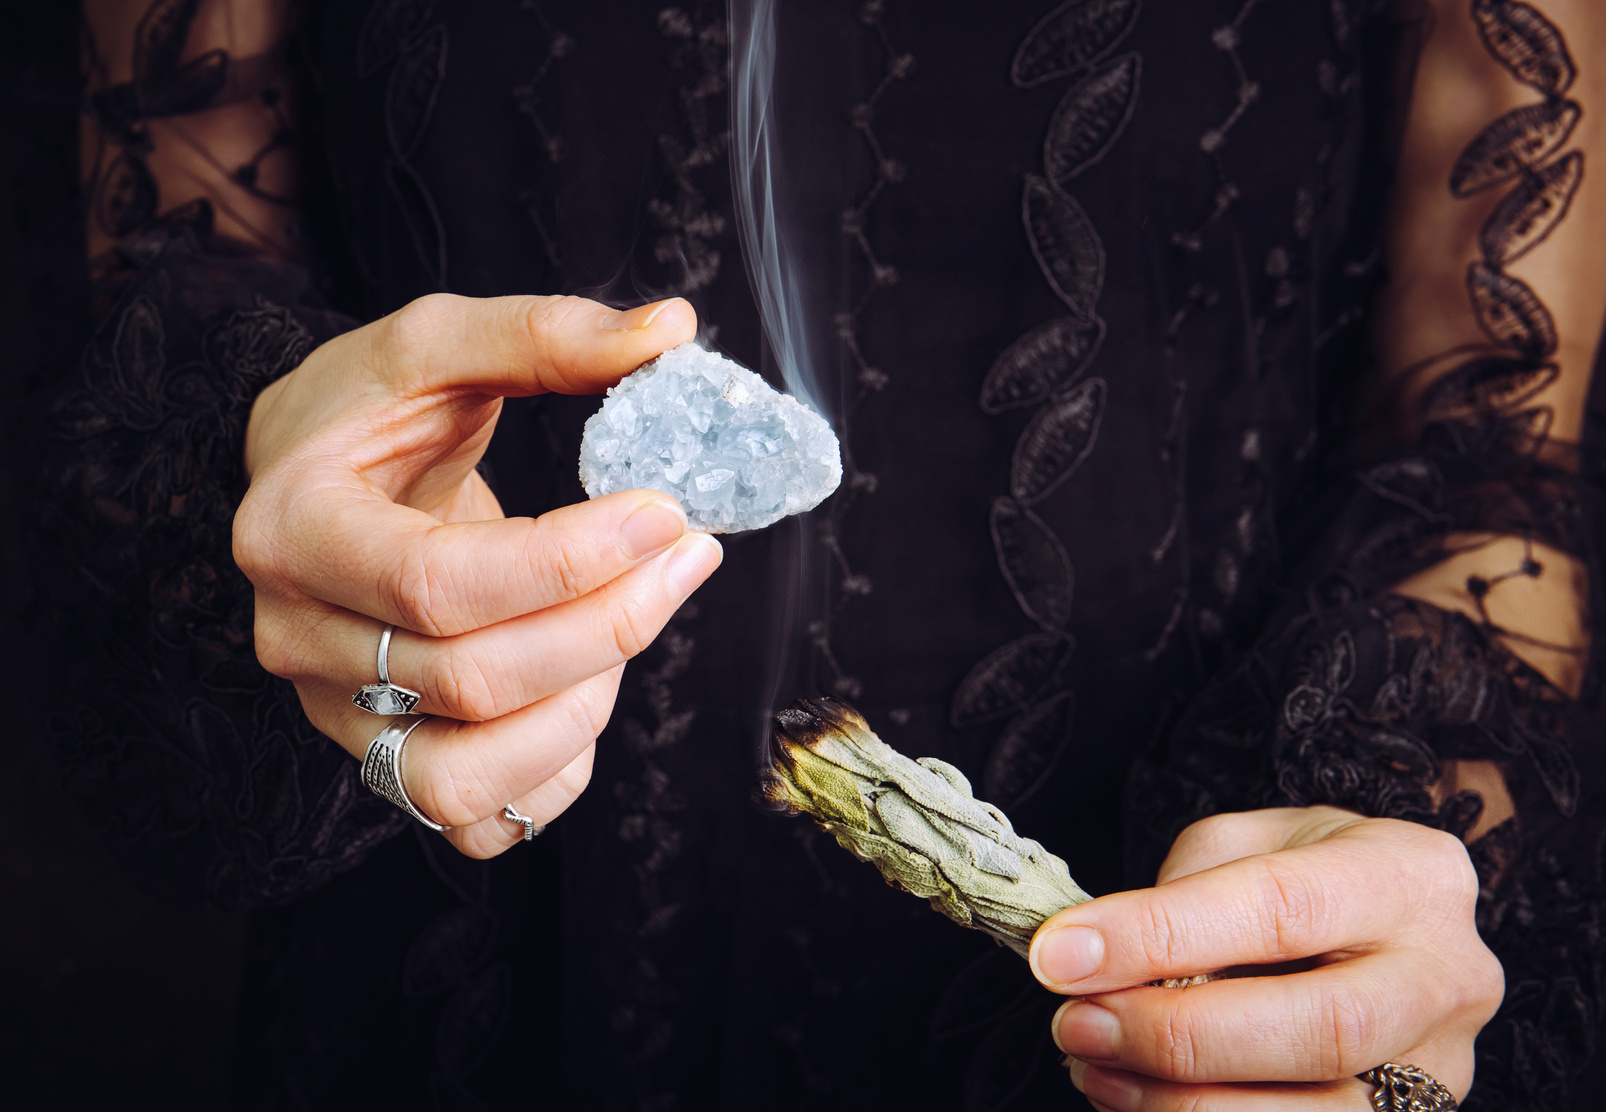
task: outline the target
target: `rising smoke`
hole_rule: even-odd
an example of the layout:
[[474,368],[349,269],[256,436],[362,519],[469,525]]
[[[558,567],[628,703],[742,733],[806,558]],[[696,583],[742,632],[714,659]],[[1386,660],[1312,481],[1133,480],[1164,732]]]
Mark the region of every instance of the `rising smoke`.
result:
[[736,222],[745,266],[760,312],[766,343],[788,391],[830,419],[808,330],[805,303],[807,283],[782,230],[781,214],[798,212],[787,193],[775,97],[777,57],[777,0],[729,0],[731,81],[730,100],[731,132],[730,161]]

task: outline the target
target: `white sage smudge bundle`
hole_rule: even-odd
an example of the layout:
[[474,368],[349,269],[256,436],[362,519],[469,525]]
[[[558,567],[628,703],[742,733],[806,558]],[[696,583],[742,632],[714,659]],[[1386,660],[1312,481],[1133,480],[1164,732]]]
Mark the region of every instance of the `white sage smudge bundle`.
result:
[[964,926],[982,930],[1024,958],[1037,927],[1054,913],[1092,898],[1071,879],[1066,863],[1035,841],[1018,836],[1000,809],[974,798],[968,780],[957,768],[934,758],[910,759],[878,739],[858,712],[838,700],[800,700],[777,715],[772,747],[774,770],[760,785],[759,794],[771,808],[809,815],[857,858],[875,864],[891,886],[928,899],[934,908]]

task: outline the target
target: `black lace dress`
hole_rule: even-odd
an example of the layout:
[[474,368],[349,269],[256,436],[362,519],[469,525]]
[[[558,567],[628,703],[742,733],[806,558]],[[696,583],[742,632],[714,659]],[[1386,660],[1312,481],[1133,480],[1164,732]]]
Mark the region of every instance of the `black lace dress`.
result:
[[[125,169],[91,204],[118,247],[97,265],[95,328],[78,363],[39,391],[39,502],[28,537],[40,593],[31,651],[55,749],[79,799],[154,883],[253,912],[235,1089],[245,1108],[441,1107],[966,1109],[1080,1107],[1046,1034],[1054,1004],[1017,959],[893,891],[810,827],[749,805],[755,743],[772,701],[820,691],[848,698],[901,750],[952,761],[1095,894],[1145,884],[1180,827],[1216,811],[1323,802],[1470,833],[1485,809],[1478,793],[1441,790],[1445,761],[1494,761],[1516,812],[1471,844],[1485,886],[1478,925],[1507,972],[1507,1001],[1482,1036],[1471,1109],[1567,1109],[1601,1017],[1602,818],[1597,661],[1572,699],[1513,654],[1491,623],[1389,592],[1474,534],[1510,535],[1578,559],[1598,592],[1595,431],[1559,447],[1529,406],[1551,350],[1496,260],[1479,292],[1495,350],[1443,376],[1406,451],[1355,447],[1388,180],[1395,20],[1365,0],[1307,3],[1008,0],[944,13],[900,0],[788,6],[781,91],[796,113],[797,237],[819,264],[821,348],[845,459],[844,488],[811,519],[729,539],[725,565],[629,670],[588,791],[541,839],[490,862],[470,862],[360,788],[355,763],[306,723],[292,689],[254,663],[251,591],[230,557],[243,429],[253,397],[323,340],[427,293],[577,292],[621,300],[680,293],[697,305],[708,341],[757,367],[763,351],[730,208],[725,6],[490,0],[337,0],[306,5],[283,66],[301,76],[302,264],[267,262],[216,231],[212,206],[165,207],[140,176],[142,122],[195,109],[221,88],[153,51],[130,96],[91,99]],[[575,502],[578,432],[594,400],[547,397],[508,404],[486,471],[510,515]],[[791,573],[823,584],[828,600],[795,628],[763,614]]]

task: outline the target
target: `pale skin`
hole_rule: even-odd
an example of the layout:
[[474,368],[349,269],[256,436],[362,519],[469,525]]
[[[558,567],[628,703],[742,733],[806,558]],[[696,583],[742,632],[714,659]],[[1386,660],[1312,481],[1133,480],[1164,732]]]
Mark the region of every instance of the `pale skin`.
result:
[[[720,562],[717,542],[689,532],[672,498],[629,491],[531,519],[507,519],[475,470],[506,396],[598,392],[652,356],[696,334],[691,307],[677,300],[620,314],[583,299],[526,297],[474,300],[436,295],[329,343],[259,397],[251,415],[245,461],[252,484],[236,520],[235,556],[257,589],[257,649],[264,668],[293,680],[312,723],[358,759],[383,722],[351,706],[350,692],[374,679],[374,648],[385,623],[398,626],[389,661],[394,681],[423,692],[428,721],[408,741],[403,773],[408,792],[461,852],[485,858],[515,845],[521,830],[498,816],[508,802],[542,824],[560,814],[587,785],[595,742],[613,705],[621,669]],[[1472,925],[1477,885],[1464,846],[1441,832],[1322,807],[1219,816],[1183,832],[1151,889],[1103,897],[1053,917],[1033,940],[1032,969],[1046,985],[1073,998],[1055,1018],[1055,1039],[1075,1060],[1071,1080],[1105,1110],[1367,1109],[1367,1088],[1352,1075],[1386,1061],[1411,1061],[1463,1096],[1473,1081],[1472,1040],[1502,999],[1502,972]],[[1476,40],[1457,30],[1428,37],[1413,99],[1387,257],[1393,277],[1377,336],[1387,372],[1475,336],[1461,281],[1482,215],[1445,216],[1449,165],[1468,138],[1524,92],[1494,84]],[[260,149],[268,124],[260,108],[245,102],[155,124],[151,170],[161,183],[164,209],[201,195],[217,204],[219,229],[273,259],[295,255],[278,206],[238,194],[199,151],[233,143],[227,165]],[[1552,306],[1562,338],[1557,410],[1583,396],[1606,291],[1596,232],[1606,225],[1606,173],[1588,173],[1568,230],[1513,268]],[[1541,553],[1552,574],[1489,603],[1500,624],[1554,644],[1583,645],[1581,577],[1563,553]],[[283,38],[284,6],[206,0],[183,58],[219,48],[249,58]],[[1542,0],[1580,58],[1581,144],[1593,153],[1606,106],[1591,59],[1606,56],[1606,11],[1585,0]],[[91,87],[127,80],[129,42],[148,0],[92,0],[84,8],[105,72]],[[1504,540],[1400,585],[1401,593],[1470,612],[1464,577],[1510,568]],[[1442,787],[1476,786],[1487,799],[1484,827],[1511,813],[1498,767],[1481,762],[1447,768]],[[1159,978],[1293,961],[1309,968],[1176,990],[1142,987]],[[1576,689],[1575,657],[1511,646],[1565,690]],[[262,167],[275,195],[293,192],[295,168],[281,151]],[[1466,23],[1465,0],[1444,0],[1438,26]],[[92,255],[108,242],[91,226]],[[86,169],[98,148],[86,137]]]
[[[1072,997],[1053,1018],[1054,1039],[1072,1058],[1071,1079],[1102,1112],[1364,1111],[1372,1090],[1354,1076],[1386,1061],[1418,1065],[1462,1097],[1473,1080],[1473,1038],[1498,1008],[1504,991],[1501,965],[1479,938],[1472,918],[1479,885],[1463,844],[1451,835],[1405,821],[1366,819],[1335,807],[1275,809],[1217,816],[1189,826],[1173,846],[1154,888],[1106,896],[1060,913],[1040,927],[1031,949],[1032,970],[1047,987]],[[1148,987],[1149,982],[1235,968],[1292,963],[1310,966],[1302,971],[1238,969],[1239,975],[1184,989]]]
[[656,491],[622,492],[532,518],[507,518],[476,469],[506,396],[598,392],[645,361],[696,334],[695,314],[678,298],[622,313],[580,298],[532,297],[470,299],[437,294],[326,344],[260,395],[252,410],[244,456],[251,484],[235,521],[235,558],[256,587],[256,646],[263,667],[294,682],[311,722],[359,759],[385,720],[352,706],[351,692],[375,679],[375,647],[384,624],[397,625],[388,656],[391,677],[424,695],[417,712],[434,716],[414,731],[405,746],[401,779],[418,808],[449,829],[444,837],[469,856],[492,857],[516,843],[522,829],[499,814],[506,803],[543,825],[568,807],[588,783],[595,740],[610,716],[624,662],[647,646],[675,611],[721,562],[720,544],[707,534],[689,533],[678,502]]

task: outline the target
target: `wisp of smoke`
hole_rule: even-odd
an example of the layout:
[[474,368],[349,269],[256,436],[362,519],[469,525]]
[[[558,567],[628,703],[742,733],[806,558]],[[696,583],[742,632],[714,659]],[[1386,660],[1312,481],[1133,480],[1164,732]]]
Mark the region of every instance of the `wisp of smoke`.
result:
[[789,392],[828,417],[807,329],[804,302],[805,285],[781,232],[778,213],[788,208],[784,194],[775,98],[777,51],[777,0],[729,0],[731,82],[731,141],[730,158],[737,229],[747,272],[759,309],[766,341]]
[[[800,211],[782,164],[776,96],[777,44],[777,0],[728,0],[731,77],[730,99],[733,206],[745,266],[759,311],[766,345],[788,391],[831,420],[834,415],[823,403],[829,395],[821,381],[817,346],[811,340],[806,300],[809,290],[800,256],[783,232],[783,218],[795,233]],[[781,522],[772,538],[773,562],[769,602],[771,637],[768,647],[767,688],[756,725],[755,758],[761,780],[773,774],[770,741],[772,711],[783,699],[782,686],[797,682],[808,672],[809,649],[799,634],[824,608],[824,584],[812,514]]]

